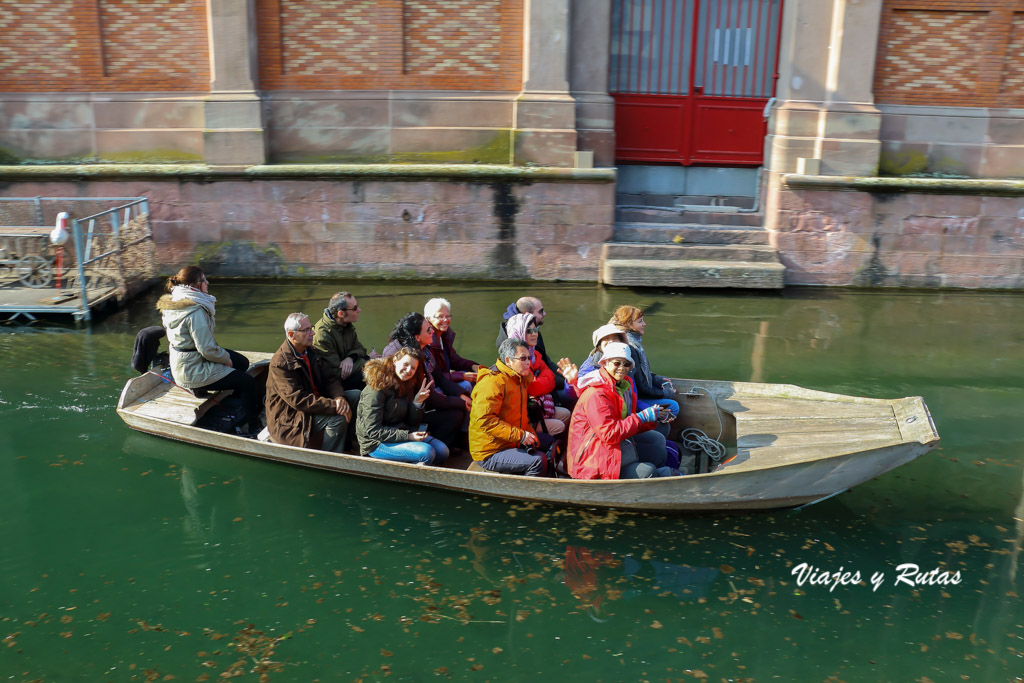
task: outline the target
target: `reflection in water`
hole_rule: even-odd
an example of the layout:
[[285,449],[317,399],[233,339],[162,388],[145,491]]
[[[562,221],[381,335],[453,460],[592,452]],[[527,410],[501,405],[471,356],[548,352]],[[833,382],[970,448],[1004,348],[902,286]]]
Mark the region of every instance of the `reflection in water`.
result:
[[[150,299],[86,332],[41,329],[7,330],[0,337],[0,533],[5,581],[0,586],[3,670],[11,679],[189,680],[226,675],[274,681],[463,679],[725,680],[1008,680],[1018,675],[1024,645],[1018,575],[1024,532],[1024,493],[1019,445],[1024,439],[1024,341],[1020,329],[1024,296],[799,290],[782,294],[670,294],[560,285],[529,285],[546,304],[545,342],[576,360],[589,350],[589,333],[623,302],[652,308],[644,346],[667,375],[704,379],[758,379],[868,396],[924,395],[943,437],[943,447],[914,463],[805,510],[730,516],[667,517],[516,504],[284,466],[129,432],[110,408],[126,377],[134,330],[155,320]],[[380,349],[396,318],[438,292],[453,301],[462,355],[493,359],[496,321],[523,286],[433,285],[311,282],[218,283],[219,338],[234,348],[272,350],[279,344],[281,320],[293,310],[317,311],[337,288],[356,291],[364,308],[359,336]],[[881,572],[882,585],[798,586],[791,569],[803,562],[825,571]],[[910,587],[893,582],[900,563],[962,572],[960,585]]]
[[611,601],[629,600],[649,593],[664,598],[673,597],[681,601],[694,600],[707,597],[710,585],[720,573],[717,569],[704,567],[696,568],[650,559],[639,559],[630,554],[619,560],[613,553],[576,545],[567,545],[565,555],[565,584],[591,618],[601,622],[607,621]]

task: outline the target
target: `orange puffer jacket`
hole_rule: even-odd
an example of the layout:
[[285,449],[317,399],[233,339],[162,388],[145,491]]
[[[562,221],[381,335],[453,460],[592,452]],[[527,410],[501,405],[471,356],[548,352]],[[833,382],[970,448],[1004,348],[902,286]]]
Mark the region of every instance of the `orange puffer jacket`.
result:
[[502,450],[519,447],[525,432],[536,433],[527,416],[528,384],[533,380],[532,376],[523,377],[500,361],[490,368],[480,367],[477,382],[472,393],[472,404],[468,436],[470,451],[474,460],[481,461]]

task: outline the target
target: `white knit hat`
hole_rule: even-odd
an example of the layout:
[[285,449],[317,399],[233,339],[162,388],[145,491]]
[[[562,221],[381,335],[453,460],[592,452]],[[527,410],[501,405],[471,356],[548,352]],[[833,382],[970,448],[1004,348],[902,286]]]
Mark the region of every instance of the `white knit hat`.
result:
[[624,331],[618,326],[611,324],[605,324],[594,331],[592,337],[594,347],[596,348],[601,340],[611,335],[618,334],[624,334]]
[[616,358],[628,360],[631,364],[633,363],[629,348],[625,343],[614,342],[607,345],[604,350],[601,361],[602,364],[611,359]]

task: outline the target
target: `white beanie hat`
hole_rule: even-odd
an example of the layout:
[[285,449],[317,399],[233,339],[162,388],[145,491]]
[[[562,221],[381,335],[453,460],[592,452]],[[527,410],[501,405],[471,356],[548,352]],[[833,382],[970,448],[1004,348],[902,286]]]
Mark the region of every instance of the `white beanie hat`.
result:
[[611,359],[616,358],[624,359],[628,361],[632,364],[632,360],[629,348],[627,345],[619,342],[614,342],[609,344],[605,347],[601,361],[602,364]]
[[594,331],[592,337],[594,347],[596,348],[601,340],[608,336],[616,334],[624,334],[624,331],[618,326],[611,324],[605,324]]

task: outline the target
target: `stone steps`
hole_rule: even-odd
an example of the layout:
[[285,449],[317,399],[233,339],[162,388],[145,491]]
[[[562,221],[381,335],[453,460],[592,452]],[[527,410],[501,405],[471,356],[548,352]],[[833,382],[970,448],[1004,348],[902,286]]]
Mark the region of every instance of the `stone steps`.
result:
[[672,224],[686,224],[761,228],[765,217],[762,213],[716,210],[711,209],[698,211],[682,209],[660,208],[655,207],[649,208],[620,207],[616,211],[616,223],[649,223]]
[[769,245],[769,236],[762,226],[763,215],[750,213],[671,211],[619,208],[612,241],[603,245],[600,272],[601,282],[607,285],[632,287],[781,289],[784,285],[785,269],[775,249]]
[[602,262],[601,278],[604,284],[616,286],[637,287],[781,289],[784,285],[785,267],[780,263],[702,260],[669,261],[641,259],[610,259]]
[[669,224],[629,222],[617,222],[612,233],[614,242],[668,244],[700,244],[704,245],[717,244],[765,245],[769,243],[767,232],[759,226],[746,226],[712,225],[685,223]]
[[725,244],[700,244],[688,245],[614,242],[602,245],[602,258],[606,260],[611,259],[666,261],[691,260],[714,261],[736,261],[766,263],[778,263],[777,251],[769,245]]

